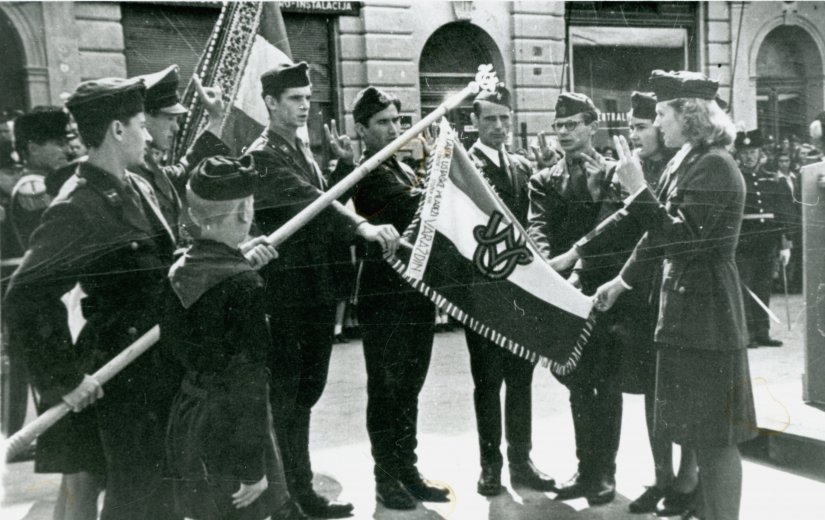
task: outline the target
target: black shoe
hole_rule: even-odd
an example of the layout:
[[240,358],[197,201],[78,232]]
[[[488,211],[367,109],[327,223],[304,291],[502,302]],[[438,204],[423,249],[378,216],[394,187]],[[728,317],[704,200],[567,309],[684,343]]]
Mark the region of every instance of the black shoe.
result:
[[297,501],[304,513],[312,517],[328,519],[335,518],[344,518],[352,516],[354,506],[350,503],[331,500],[312,491],[301,495],[297,496]]
[[572,478],[557,488],[558,493],[555,498],[557,500],[567,500],[586,496],[587,493],[591,486],[591,480],[577,472]]
[[747,344],[747,348],[750,349],[755,349],[759,348],[759,345],[755,343],[751,342]]
[[477,491],[480,495],[487,496],[495,496],[500,494],[503,490],[501,482],[501,473],[500,468],[490,465],[483,465],[482,470],[477,485]]
[[689,493],[684,493],[673,490],[668,491],[661,503],[656,510],[656,515],[662,517],[676,516],[685,514],[694,509],[698,498],[698,487]]
[[417,502],[415,498],[398,482],[394,480],[387,480],[376,484],[376,497],[377,501],[389,509],[400,510],[411,510],[416,508]]
[[546,475],[536,468],[532,461],[528,459],[527,462],[511,464],[509,465],[510,477],[510,482],[514,487],[519,485],[540,491],[551,491],[555,489],[555,480]]
[[431,502],[449,502],[449,498],[450,490],[447,488],[426,480],[421,477],[421,475],[417,473],[401,481],[402,486],[414,497],[420,501]]
[[309,519],[295,502],[290,499],[285,505],[271,515],[272,520],[309,520]]
[[756,345],[768,347],[779,347],[783,345],[783,342],[780,340],[774,339],[768,336],[756,338],[753,341]]
[[590,484],[585,495],[588,501],[589,505],[602,505],[611,502],[615,499],[616,489],[615,477],[612,475],[604,475],[590,482]]
[[667,490],[655,487],[656,486],[648,486],[643,494],[630,503],[628,508],[630,513],[639,514],[656,512],[658,502],[666,495]]

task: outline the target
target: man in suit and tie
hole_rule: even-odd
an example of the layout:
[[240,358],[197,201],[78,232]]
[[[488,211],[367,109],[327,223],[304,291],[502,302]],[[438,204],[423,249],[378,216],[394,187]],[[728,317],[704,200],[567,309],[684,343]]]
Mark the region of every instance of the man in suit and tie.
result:
[[[498,495],[502,491],[501,478],[503,459],[500,448],[502,433],[502,418],[500,396],[502,384],[506,384],[506,394],[504,406],[504,428],[508,447],[507,451],[511,483],[542,491],[552,490],[555,482],[536,468],[530,459],[531,443],[531,387],[534,364],[498,346],[469,328],[465,328],[474,385],[474,400],[478,431],[482,470],[477,485],[477,492],[486,496]],[[508,153],[505,147],[511,128],[511,94],[503,84],[499,84],[493,92],[483,91],[475,98],[471,118],[479,133],[478,140],[467,150],[475,164],[522,226],[526,227],[529,204],[528,184],[533,171],[529,162],[521,156]]]
[[[272,376],[272,403],[275,427],[283,457],[290,492],[307,515],[323,518],[349,517],[353,509],[352,504],[329,500],[313,491],[309,447],[309,430],[311,409],[320,398],[326,382],[331,353],[335,320],[336,298],[334,271],[338,247],[331,247],[343,238],[359,237],[379,244],[385,252],[395,252],[399,235],[391,225],[374,225],[336,201],[279,247],[279,262],[267,265],[262,271],[270,304],[270,327],[275,348],[270,364]],[[245,151],[252,156],[261,181],[255,196],[255,223],[259,232],[269,235],[320,196],[326,188],[326,182],[306,143],[299,138],[296,132],[307,123],[312,90],[307,63],[303,62],[295,65],[277,67],[261,75],[262,93],[269,115],[269,123],[261,136]],[[330,133],[330,146],[339,159],[337,169],[352,171],[354,154],[347,136],[339,137],[334,128]],[[335,177],[343,177],[343,172],[334,172]]]

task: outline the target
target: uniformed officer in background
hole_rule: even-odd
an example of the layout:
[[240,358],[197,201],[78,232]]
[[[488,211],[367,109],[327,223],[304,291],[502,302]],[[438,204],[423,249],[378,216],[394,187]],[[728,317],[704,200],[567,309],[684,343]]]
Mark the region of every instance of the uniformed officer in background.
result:
[[[270,362],[273,414],[291,493],[307,515],[324,518],[349,517],[353,505],[328,499],[314,491],[309,449],[309,432],[312,408],[319,400],[326,384],[334,333],[336,301],[334,270],[340,248],[333,246],[343,239],[351,240],[356,236],[380,244],[385,251],[394,251],[397,246],[398,234],[392,226],[375,226],[336,201],[279,247],[279,261],[268,265],[261,271],[266,285],[273,345],[273,358]],[[261,181],[255,194],[255,224],[259,233],[270,234],[320,196],[328,186],[306,143],[298,137],[298,129],[306,125],[310,110],[311,87],[308,64],[302,62],[295,65],[276,67],[261,75],[262,93],[269,115],[269,123],[263,134],[245,150],[253,159]],[[330,145],[338,160],[337,169],[348,172],[354,168],[351,144],[346,136],[339,137],[334,129],[330,133]]]
[[[506,384],[504,408],[504,429],[507,441],[507,454],[511,483],[542,491],[552,491],[555,481],[537,469],[530,458],[532,443],[532,383],[534,364],[497,345],[467,327],[465,332],[474,384],[474,400],[481,459],[481,471],[476,490],[487,497],[501,493],[501,474],[503,459],[500,447],[502,434],[501,387]],[[533,173],[532,165],[522,156],[508,153],[505,148],[511,129],[511,94],[503,84],[498,84],[494,92],[482,91],[473,102],[472,122],[478,130],[479,138],[467,151],[475,164],[520,224],[526,228],[529,203],[528,182]]]
[[[789,225],[785,216],[791,214],[792,196],[786,183],[777,180],[774,173],[767,170],[762,158],[763,137],[758,129],[747,132],[738,132],[735,147],[747,188],[742,225],[736,255],[737,264],[741,281],[762,303],[769,307],[775,260],[778,254],[782,265],[787,265],[790,259],[791,250],[782,246],[788,244],[784,235]],[[777,347],[783,345],[782,341],[769,337],[770,324],[768,315],[750,294],[745,294],[744,299],[749,337],[748,348],[756,348],[760,346]]]
[[[149,137],[144,126],[143,101],[145,88],[141,81],[109,78],[81,83],[66,103],[89,150],[88,160],[78,165],[75,184],[64,188],[44,214],[21,265],[12,278],[4,308],[13,335],[28,366],[33,385],[40,396],[40,413],[63,400],[75,411],[38,438],[36,468],[37,472],[101,472],[100,449],[105,457],[106,492],[101,519],[161,520],[172,517],[170,483],[162,478],[164,435],[170,402],[180,380],[173,364],[164,355],[163,344],[155,346],[107,383],[105,399],[101,385],[90,375],[160,321],[158,313],[176,241],[154,202],[149,184],[126,170],[141,166]],[[74,346],[68,330],[67,311],[60,298],[78,282],[87,296],[81,304],[86,322]]]
[[166,156],[173,145],[175,136],[179,129],[179,118],[188,112],[182,104],[178,95],[179,81],[179,67],[174,64],[160,71],[139,77],[147,87],[145,103],[146,128],[151,137],[151,145],[147,150],[144,166],[139,167],[136,172],[151,184],[164,217],[170,225],[178,238],[181,218],[182,198],[190,169],[195,167],[204,158],[216,155],[229,155],[231,152],[227,145],[218,137],[224,113],[220,90],[213,88],[204,88],[196,76],[193,80],[202,103],[209,117],[209,123],[194,142],[185,157],[175,165],[156,160],[157,155]]

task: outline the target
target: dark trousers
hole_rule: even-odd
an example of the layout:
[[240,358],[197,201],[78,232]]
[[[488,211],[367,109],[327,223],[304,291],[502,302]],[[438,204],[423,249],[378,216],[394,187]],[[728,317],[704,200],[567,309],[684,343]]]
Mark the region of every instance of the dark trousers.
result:
[[474,383],[474,401],[482,466],[492,466],[501,468],[503,461],[500,447],[502,435],[502,417],[500,395],[502,384],[506,382],[506,390],[504,408],[504,421],[507,446],[508,463],[521,463],[529,460],[531,445],[531,388],[534,365],[490,341],[469,329],[464,329],[470,357],[471,371]]
[[[778,252],[775,238],[769,236],[764,239],[752,238],[746,243],[741,244],[737,250],[736,261],[741,282],[748,288],[768,307],[770,302],[774,262]],[[752,341],[769,337],[770,324],[768,315],[754,300],[749,294],[745,293],[743,297],[750,340]]]
[[99,433],[106,461],[106,491],[100,520],[163,520],[179,518],[173,512],[172,480],[165,476],[164,450],[168,407],[150,405],[144,402],[127,401],[109,394],[96,403]]
[[273,343],[272,355],[269,362],[271,374],[271,400],[276,434],[280,447],[290,491],[296,497],[312,492],[312,472],[309,454],[309,430],[312,408],[319,400],[326,385],[331,354],[335,319],[335,304],[321,304],[316,306],[284,307],[272,309],[270,316],[270,327]]
[[611,317],[606,315],[601,323],[597,323],[584,350],[578,367],[569,375],[556,377],[570,390],[570,402],[574,425],[579,474],[585,478],[595,478],[601,475],[614,475],[616,468],[615,462],[618,449],[621,429],[622,407],[621,381],[618,369],[620,360],[620,346],[609,333]]
[[367,428],[371,443],[376,482],[392,479],[405,480],[417,472],[416,464],[418,397],[424,383],[430,362],[433,344],[435,308],[431,302],[418,293],[402,292],[387,295],[364,297],[358,303],[358,317],[362,330],[367,376]]

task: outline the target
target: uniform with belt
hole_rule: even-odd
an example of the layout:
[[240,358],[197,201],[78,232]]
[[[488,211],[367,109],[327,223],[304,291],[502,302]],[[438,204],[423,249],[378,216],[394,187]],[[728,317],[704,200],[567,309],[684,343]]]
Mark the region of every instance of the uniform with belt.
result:
[[[745,205],[738,247],[736,253],[737,265],[742,283],[756,295],[766,306],[770,306],[770,300],[775,262],[779,251],[782,247],[784,233],[787,229],[786,212],[791,203],[792,196],[787,184],[776,179],[776,175],[760,164],[754,169],[740,168],[745,181],[746,188]],[[782,342],[772,339],[769,334],[770,322],[767,314],[750,295],[746,294],[744,300],[749,338],[749,345],[754,347],[758,345],[779,346]],[[748,133],[740,132],[736,142],[737,149],[761,146],[761,139],[757,130]]]

